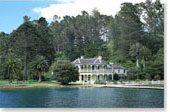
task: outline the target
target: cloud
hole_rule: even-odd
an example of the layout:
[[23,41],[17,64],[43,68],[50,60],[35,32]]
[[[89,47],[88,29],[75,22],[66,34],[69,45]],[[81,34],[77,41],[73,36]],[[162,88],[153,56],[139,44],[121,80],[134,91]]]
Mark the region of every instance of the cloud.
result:
[[62,17],[66,15],[71,16],[75,16],[81,13],[81,11],[85,10],[86,11],[89,13],[91,13],[94,8],[98,9],[101,14],[110,15],[114,16],[120,9],[120,7],[121,3],[125,2],[129,2],[136,3],[145,2],[145,0],[56,0],[60,3],[52,4],[48,7],[44,8],[38,7],[33,9],[34,12],[39,13],[40,13],[40,15],[44,17],[48,20],[50,20],[52,19],[54,15],[58,15],[58,16]]

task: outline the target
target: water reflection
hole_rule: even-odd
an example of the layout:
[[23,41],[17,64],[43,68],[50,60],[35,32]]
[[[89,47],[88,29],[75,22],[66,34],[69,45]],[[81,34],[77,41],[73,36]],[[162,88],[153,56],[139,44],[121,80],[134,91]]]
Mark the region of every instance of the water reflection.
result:
[[162,90],[156,90],[136,89],[132,89],[104,88],[36,88],[37,89],[33,88],[29,89],[8,89],[0,90],[0,107],[2,108],[13,107],[13,108],[17,107],[24,108],[24,107],[31,108],[36,108],[40,107],[47,108],[54,108],[56,107],[61,108],[65,107],[70,108],[96,108],[100,107],[105,108],[163,108],[164,106],[164,95],[164,91]]

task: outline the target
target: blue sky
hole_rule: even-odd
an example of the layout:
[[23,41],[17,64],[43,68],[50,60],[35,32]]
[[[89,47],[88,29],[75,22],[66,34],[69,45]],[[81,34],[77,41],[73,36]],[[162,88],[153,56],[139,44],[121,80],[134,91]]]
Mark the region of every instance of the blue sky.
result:
[[[54,15],[58,15],[58,16],[62,17],[66,15],[71,16],[75,16],[81,13],[81,11],[85,10],[86,11],[89,13],[91,13],[94,8],[98,9],[101,14],[110,15],[114,16],[120,9],[121,2],[122,3],[126,2],[137,3],[144,2],[147,0],[0,0],[0,32],[4,32],[9,33],[16,29],[17,27],[23,23],[23,16],[27,15],[27,16],[31,17],[31,20],[38,19],[41,17],[41,16],[46,18],[48,20],[46,21],[51,21]],[[152,0],[154,1],[156,0]],[[162,1],[164,0],[160,0]]]
[[39,7],[43,8],[46,7],[50,6],[50,4],[55,4],[58,2],[54,1],[0,1],[0,32],[4,32],[9,33],[13,31],[15,29],[20,25],[23,23],[23,16],[25,16],[26,15],[31,17],[31,20],[36,19],[37,19],[42,15],[39,13],[37,13],[33,11],[34,8]]

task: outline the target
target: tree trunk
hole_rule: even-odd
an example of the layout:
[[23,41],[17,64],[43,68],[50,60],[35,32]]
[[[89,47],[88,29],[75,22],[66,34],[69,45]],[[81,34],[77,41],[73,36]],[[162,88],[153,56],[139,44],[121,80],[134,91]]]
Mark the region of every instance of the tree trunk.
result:
[[[24,66],[24,70],[23,79],[23,83],[26,79],[27,73],[27,56],[26,56],[25,55]],[[27,55],[27,52],[26,54]]]
[[12,83],[10,71],[10,68],[8,66],[8,73],[9,79],[9,83]]
[[[18,85],[18,75],[15,69],[13,69],[13,73],[17,75],[16,76],[17,83]],[[14,78],[13,79],[14,81]]]
[[139,68],[139,63],[138,56],[136,56],[136,67]]
[[37,82],[41,82],[41,72],[39,72],[39,81]]
[[33,73],[32,73],[31,77],[32,81],[34,80]]
[[146,66],[145,62],[145,58],[143,64],[143,68],[145,71]]
[[27,52],[28,42],[28,37],[26,35],[26,41],[25,45],[26,43],[25,53],[24,66],[24,70],[23,79],[23,83],[26,79],[27,75],[27,54],[28,56]]
[[57,45],[57,50],[59,53],[60,49],[60,45]]

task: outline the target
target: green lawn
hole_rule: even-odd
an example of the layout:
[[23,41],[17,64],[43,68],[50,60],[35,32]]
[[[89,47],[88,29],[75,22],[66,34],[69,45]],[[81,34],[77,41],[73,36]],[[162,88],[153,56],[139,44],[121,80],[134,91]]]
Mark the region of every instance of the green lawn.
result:
[[5,80],[0,80],[0,87],[1,85],[5,85],[9,84],[9,82]]
[[40,83],[36,81],[28,81],[22,82],[24,81],[17,81],[19,82],[15,81],[13,81],[10,85],[8,80],[0,80],[0,88],[21,88],[36,87],[72,87],[70,88],[74,87],[72,88],[77,87],[75,88],[80,87],[93,87],[92,85],[88,85],[74,84],[65,85],[61,85],[58,83],[57,82],[45,81],[40,82]]
[[24,81],[26,82],[20,81],[13,81],[10,85],[8,80],[0,80],[0,86],[58,86],[60,85],[56,82],[45,81],[38,83],[40,82],[34,81]]

